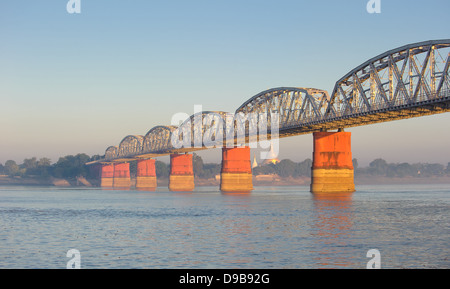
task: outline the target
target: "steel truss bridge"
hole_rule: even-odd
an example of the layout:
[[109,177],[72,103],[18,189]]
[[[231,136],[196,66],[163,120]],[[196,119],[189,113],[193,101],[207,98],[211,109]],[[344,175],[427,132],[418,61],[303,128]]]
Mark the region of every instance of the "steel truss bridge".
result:
[[[234,142],[239,142],[238,127],[245,127],[244,140],[249,141],[255,137],[249,129],[253,122],[264,122],[269,136],[280,138],[310,133],[358,126],[441,113],[450,111],[450,81],[449,76],[450,54],[450,38],[410,44],[388,51],[370,59],[352,70],[337,81],[331,94],[324,90],[312,88],[284,87],[269,89],[254,96],[241,105],[232,115],[231,130],[229,122],[224,121],[230,113],[218,111],[194,114],[179,126],[156,126],[149,130],[146,135],[130,135],[125,137],[118,146],[111,146],[106,149],[104,158],[90,163],[121,162],[167,155],[174,153],[182,153],[211,148],[202,144],[198,147],[195,137],[199,135],[211,140],[217,145],[227,145],[226,136]],[[188,139],[191,145],[182,147],[174,147],[172,137]],[[277,132],[272,128],[274,115],[278,116]],[[250,114],[266,116],[266,118],[247,118]]]

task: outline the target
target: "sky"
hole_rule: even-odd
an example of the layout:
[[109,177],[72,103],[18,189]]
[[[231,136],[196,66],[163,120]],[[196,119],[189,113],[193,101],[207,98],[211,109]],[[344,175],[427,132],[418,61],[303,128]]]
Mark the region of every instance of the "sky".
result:
[[[81,13],[68,13],[65,0],[28,1],[22,0],[1,0],[0,5],[0,163],[4,164],[9,158],[21,164],[26,157],[49,157],[55,163],[59,157],[81,153],[102,155],[108,146],[117,145],[128,135],[144,135],[155,125],[169,125],[173,114],[180,112],[193,114],[195,105],[202,105],[204,110],[234,111],[249,98],[267,89],[284,86],[320,88],[331,92],[337,80],[363,62],[390,49],[421,41],[450,38],[448,13],[450,6],[449,0],[412,1],[408,0],[381,0],[381,13],[369,14],[366,9],[367,0],[299,1],[227,0],[155,1],[81,0]],[[377,158],[383,158],[390,162],[426,162],[447,164],[450,160],[449,113],[347,129],[352,133],[352,153],[362,166]],[[312,157],[312,135],[304,135],[280,140],[280,157],[300,161]],[[200,151],[205,162],[220,162],[220,150]]]

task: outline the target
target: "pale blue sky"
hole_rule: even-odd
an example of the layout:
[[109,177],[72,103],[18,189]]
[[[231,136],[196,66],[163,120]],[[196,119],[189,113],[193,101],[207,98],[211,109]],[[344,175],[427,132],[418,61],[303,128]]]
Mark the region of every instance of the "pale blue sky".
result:
[[[233,111],[253,95],[270,88],[282,86],[315,87],[331,91],[337,79],[366,60],[388,50],[410,43],[434,39],[450,38],[448,13],[450,6],[449,0],[412,1],[402,0],[381,0],[382,14],[367,14],[366,0],[318,1],[264,1],[258,0],[192,1],[146,1],[81,0],[81,14],[69,14],[66,10],[67,0],[26,1],[22,0],[1,0],[0,5],[0,164],[11,158],[19,163],[30,157],[50,157],[54,163],[61,156],[83,152],[90,155],[103,153],[108,146],[117,145],[128,134],[144,134],[154,126],[169,123],[172,115],[178,112],[192,114],[194,105],[201,104],[205,110]],[[449,114],[348,129],[352,132],[353,155],[364,165],[379,156],[391,162],[450,162]],[[280,157],[299,161],[312,156],[312,135],[307,135],[281,140]],[[220,161],[220,154],[217,150],[202,154],[206,161]]]

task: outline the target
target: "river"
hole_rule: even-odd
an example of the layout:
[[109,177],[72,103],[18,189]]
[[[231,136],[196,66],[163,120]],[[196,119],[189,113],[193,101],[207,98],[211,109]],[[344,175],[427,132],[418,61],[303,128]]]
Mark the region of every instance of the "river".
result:
[[200,187],[190,193],[176,193],[160,187],[156,192],[109,190],[98,188],[73,188],[0,186],[0,268],[65,268],[72,257],[66,255],[72,248],[79,252],[78,257],[80,268],[119,268],[220,269],[349,268],[364,269],[373,256],[367,256],[368,250],[375,249],[379,252],[378,264],[383,268],[450,268],[450,229],[449,225],[450,185],[382,185],[376,186],[358,186],[358,191],[350,195],[334,196],[313,196],[307,186],[287,187],[258,187],[250,194],[222,194],[216,187]]

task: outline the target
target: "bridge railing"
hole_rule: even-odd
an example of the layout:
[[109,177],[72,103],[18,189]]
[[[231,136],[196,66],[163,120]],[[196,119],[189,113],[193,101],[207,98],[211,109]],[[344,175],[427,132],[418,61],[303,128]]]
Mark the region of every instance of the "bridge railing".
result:
[[[366,107],[350,107],[348,106],[343,109],[335,111],[333,117],[343,117],[345,116],[350,117],[353,115],[364,113],[371,113],[383,110],[395,110],[399,108],[412,107],[420,105],[431,102],[438,102],[442,100],[448,99],[450,96],[450,89],[446,89],[441,91],[440,93],[420,93],[417,95],[416,100],[412,100],[403,98],[398,98],[392,101],[386,102],[379,102],[370,104],[370,110]],[[323,120],[327,120],[328,116],[324,116]]]

